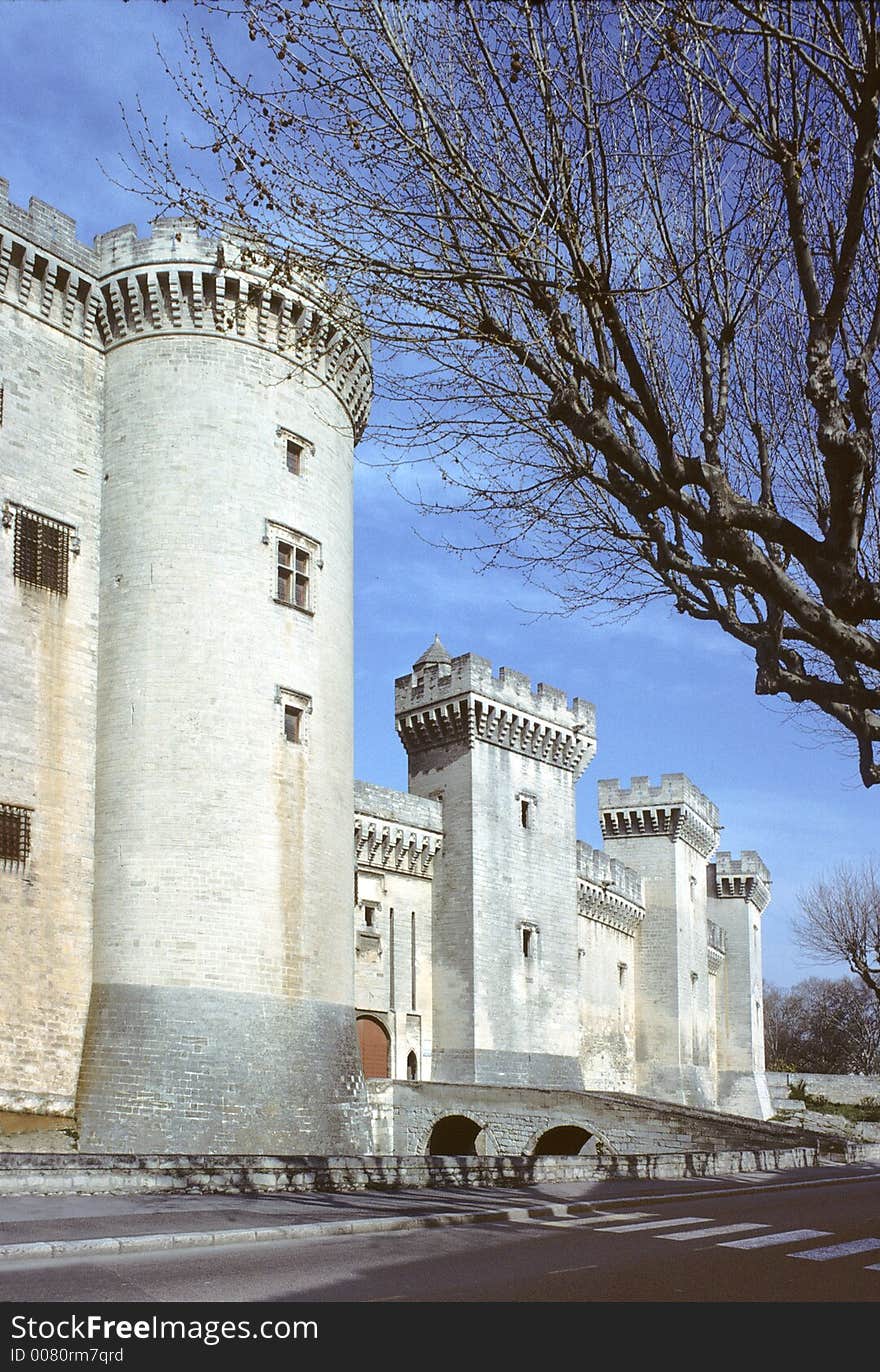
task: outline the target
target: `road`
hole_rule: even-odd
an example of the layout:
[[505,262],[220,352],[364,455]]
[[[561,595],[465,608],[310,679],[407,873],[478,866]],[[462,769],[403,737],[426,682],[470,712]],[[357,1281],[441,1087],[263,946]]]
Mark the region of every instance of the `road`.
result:
[[725,1302],[868,1302],[880,1300],[880,1176],[765,1192],[745,1185],[736,1195],[695,1194],[687,1200],[641,1204],[618,1210],[597,1204],[597,1213],[587,1218],[546,1219],[290,1242],[231,1245],[219,1249],[108,1256],[89,1260],[57,1259],[26,1263],[4,1262],[0,1274],[0,1301],[203,1302]]

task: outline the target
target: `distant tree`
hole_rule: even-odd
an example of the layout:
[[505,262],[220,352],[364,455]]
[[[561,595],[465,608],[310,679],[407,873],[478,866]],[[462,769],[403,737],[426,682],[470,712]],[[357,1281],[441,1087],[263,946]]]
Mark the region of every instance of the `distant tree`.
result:
[[828,1073],[873,1072],[880,1070],[880,1005],[867,987],[858,981],[845,978],[834,980],[811,978],[785,992],[766,984],[764,992],[765,1048],[768,1069],[776,1071]]
[[[448,481],[449,504],[483,519],[487,559],[509,559],[534,576],[547,575],[571,610],[602,605],[624,612],[662,595],[684,614],[719,625],[754,654],[758,694],[787,697],[854,739],[864,785],[880,783],[880,542],[873,421],[878,399],[880,208],[878,197],[878,7],[874,0],[437,0],[204,0],[205,9],[234,22],[188,35],[185,63],[171,75],[204,123],[212,170],[180,169],[165,137],[137,125],[138,185],[165,209],[183,210],[212,228],[229,219],[259,238],[287,271],[319,262],[360,301],[379,347],[408,359],[384,380],[410,407],[409,440],[423,442]],[[238,20],[247,58],[225,45]]]
[[800,912],[795,923],[795,938],[805,950],[828,962],[844,961],[880,1003],[880,873],[871,861],[860,865],[840,864],[829,877],[818,879],[800,895]]

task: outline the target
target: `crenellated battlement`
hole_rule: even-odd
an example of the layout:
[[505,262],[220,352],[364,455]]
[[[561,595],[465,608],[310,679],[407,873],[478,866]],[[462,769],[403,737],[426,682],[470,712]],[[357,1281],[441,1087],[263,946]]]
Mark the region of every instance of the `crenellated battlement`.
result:
[[433,874],[433,861],[442,846],[442,806],[436,801],[409,793],[403,793],[363,782],[355,782],[354,798],[355,804],[354,829],[356,865],[377,871],[400,872],[430,879]]
[[715,893],[718,898],[736,898],[743,899],[752,904],[761,913],[770,902],[770,889],[772,882],[770,872],[757,852],[746,850],[735,860],[729,852],[718,852],[714,864],[714,875]]
[[708,856],[715,848],[721,827],[717,808],[685,774],[662,774],[660,785],[651,785],[649,777],[633,777],[628,787],[622,787],[618,779],[600,780],[598,784],[598,799],[600,822],[605,841],[623,838],[660,836],[686,842],[703,856]]
[[592,885],[613,893],[644,909],[643,877],[634,870],[600,849],[596,849],[585,842],[578,840],[576,849],[578,877]]
[[395,681],[395,710],[398,733],[411,759],[444,747],[487,742],[580,774],[595,753],[595,713],[593,705],[576,697],[570,704],[565,692],[540,682],[534,691],[528,676],[503,666],[495,677],[490,661],[468,653],[459,657],[432,661],[420,659],[411,673]]
[[98,257],[93,247],[79,241],[76,235],[76,221],[61,210],[32,196],[26,209],[9,200],[9,181],[0,177],[0,225],[32,246],[50,250],[68,264],[96,277],[99,269]]
[[564,690],[539,682],[533,691],[529,676],[508,667],[501,667],[495,676],[490,661],[474,654],[465,654],[445,662],[428,662],[395,680],[395,712],[399,713],[452,699],[457,695],[475,694],[498,705],[506,705],[567,728],[579,728],[590,737],[595,738],[595,707],[577,696],[570,702]]
[[579,914],[632,936],[644,918],[645,908],[643,881],[639,874],[603,851],[595,849],[579,840],[576,846],[577,878],[577,906]]
[[360,316],[351,302],[327,295],[323,274],[300,262],[295,271],[275,267],[263,245],[242,238],[231,226],[221,238],[202,237],[194,220],[187,218],[156,218],[150,236],[141,239],[132,223],[97,236],[93,250],[77,241],[75,220],[36,199],[26,211],[8,201],[8,182],[0,182],[0,298],[102,352],[143,337],[189,333],[240,341],[275,352],[331,388],[349,415],[356,440],[363,433],[373,392],[369,340]]

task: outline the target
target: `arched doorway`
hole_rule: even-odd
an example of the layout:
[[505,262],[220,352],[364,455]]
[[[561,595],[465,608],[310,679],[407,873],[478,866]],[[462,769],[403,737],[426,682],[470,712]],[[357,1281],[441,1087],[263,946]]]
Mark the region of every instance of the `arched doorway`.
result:
[[368,1016],[358,1016],[357,1021],[357,1030],[363,1071],[366,1078],[389,1078],[390,1037],[385,1027],[377,1020]]
[[590,1133],[581,1127],[572,1125],[565,1125],[552,1128],[540,1136],[533,1150],[533,1156],[572,1156],[580,1154],[591,1137]]
[[456,1115],[442,1118],[435,1123],[428,1140],[427,1151],[428,1155],[459,1156],[477,1155],[477,1140],[482,1131],[478,1123],[464,1116]]

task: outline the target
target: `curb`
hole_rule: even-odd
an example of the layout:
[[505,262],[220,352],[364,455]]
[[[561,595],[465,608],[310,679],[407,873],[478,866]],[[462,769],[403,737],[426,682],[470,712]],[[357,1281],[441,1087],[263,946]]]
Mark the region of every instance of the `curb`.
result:
[[803,1181],[721,1187],[696,1192],[690,1191],[566,1203],[551,1203],[467,1212],[439,1212],[427,1215],[366,1218],[338,1221],[323,1221],[249,1229],[227,1228],[218,1230],[61,1240],[0,1245],[0,1261],[24,1261],[54,1258],[82,1258],[253,1243],[287,1241],[412,1230],[422,1228],[518,1222],[528,1219],[560,1219],[592,1216],[605,1218],[610,1207],[650,1206],[663,1202],[760,1194],[861,1181],[877,1181],[878,1173],[868,1175],[824,1178]]

